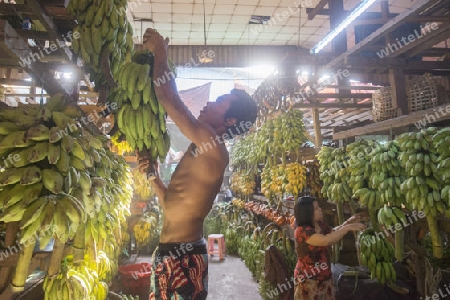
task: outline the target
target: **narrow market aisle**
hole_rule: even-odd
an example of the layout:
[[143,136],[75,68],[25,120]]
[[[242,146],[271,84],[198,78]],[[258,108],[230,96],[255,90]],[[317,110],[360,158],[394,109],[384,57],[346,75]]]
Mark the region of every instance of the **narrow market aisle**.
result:
[[239,257],[227,255],[224,260],[220,261],[217,256],[213,257],[209,259],[209,290],[208,299],[215,300],[263,300],[259,293],[259,285],[253,278],[250,272],[247,268],[244,263]]

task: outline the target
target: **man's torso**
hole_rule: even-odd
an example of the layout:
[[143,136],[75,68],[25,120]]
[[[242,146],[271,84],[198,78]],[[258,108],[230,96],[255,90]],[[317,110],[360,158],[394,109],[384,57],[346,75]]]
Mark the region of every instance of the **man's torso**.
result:
[[223,180],[223,176],[225,168],[228,163],[228,152],[223,144],[218,144],[213,148],[201,154],[195,155],[191,152],[196,148],[192,143],[182,158],[173,174],[164,199],[164,220],[163,227],[160,239],[160,243],[181,242],[191,242],[203,238],[203,221],[211,208],[215,197],[219,191]]

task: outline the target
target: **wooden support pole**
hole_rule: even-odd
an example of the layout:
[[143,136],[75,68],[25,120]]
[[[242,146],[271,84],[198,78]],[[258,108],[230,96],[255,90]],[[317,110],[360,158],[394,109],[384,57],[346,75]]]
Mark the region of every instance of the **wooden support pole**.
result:
[[407,97],[406,92],[406,88],[405,90],[406,84],[405,75],[401,69],[389,69],[389,78],[391,85],[392,91],[391,91],[393,107],[398,109],[397,114],[399,116],[403,115],[407,115],[409,112]]
[[315,139],[315,145],[316,149],[320,150],[322,143],[322,137],[321,130],[320,117],[319,110],[316,108],[315,107],[312,111],[314,125]]
[[[324,8],[324,6],[328,4],[328,0],[320,0],[320,1],[315,7],[308,11],[308,18],[309,20],[313,20],[316,15]],[[332,2],[334,0],[330,1]]]
[[[5,246],[7,250],[8,248],[12,255],[16,256],[18,259],[18,253],[12,254],[12,250],[11,248],[16,242],[17,233],[19,229],[19,222],[6,223],[6,227]],[[0,296],[9,285],[12,275],[14,269],[14,265],[5,266],[0,268]]]

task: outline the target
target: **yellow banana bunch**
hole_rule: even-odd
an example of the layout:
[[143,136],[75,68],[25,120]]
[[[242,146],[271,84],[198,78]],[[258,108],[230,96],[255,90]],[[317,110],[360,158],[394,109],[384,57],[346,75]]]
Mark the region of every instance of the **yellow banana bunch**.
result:
[[307,162],[305,165],[307,169],[307,185],[310,191],[311,195],[317,198],[321,198],[323,197],[321,192],[323,184],[322,183],[320,177],[320,170],[319,172],[320,166],[318,160],[313,160],[315,161]]
[[141,200],[145,201],[149,199],[150,197],[154,196],[155,192],[152,185],[150,181],[147,177],[148,176],[139,171],[140,170],[136,168],[132,170],[134,184],[133,186],[135,195],[137,195]]
[[294,162],[296,163],[291,163],[287,164],[284,168],[284,175],[285,179],[284,181],[283,188],[285,193],[292,194],[296,198],[298,197],[299,193],[301,193],[307,184],[306,179],[306,167],[300,163]]
[[370,229],[366,229],[359,237],[360,253],[360,259],[362,264],[368,268],[371,273],[372,279],[376,279],[381,284],[391,283],[396,281],[396,272],[391,261],[394,256],[394,247],[387,241],[382,232],[377,233]]
[[231,178],[231,188],[235,193],[236,194],[245,195],[249,195],[253,193],[256,185],[255,180],[255,175],[251,172],[246,172],[243,171],[239,172],[234,172]]
[[43,288],[46,299],[96,299],[103,300],[107,299],[108,289],[108,285],[104,282],[100,281],[96,270],[90,269],[85,261],[77,262],[73,262],[73,257],[69,256],[66,259],[67,264],[62,266],[62,272],[52,278],[48,277],[45,278]]
[[285,179],[284,167],[281,165],[276,165],[271,167],[265,166],[261,174],[261,190],[269,202],[274,202],[275,198],[276,199],[280,200],[283,193],[283,183]]
[[122,135],[122,133],[118,130],[115,134],[111,136],[111,141],[113,145],[117,148],[119,156],[120,155],[131,154],[135,154],[133,152],[133,150],[129,144],[126,140],[120,141],[119,139]]
[[158,227],[157,221],[154,215],[150,214],[144,214],[139,221],[134,227],[133,230],[136,240],[137,245],[139,248],[149,243],[154,236],[155,236],[158,229],[157,227]]
[[243,200],[235,198],[235,199],[232,200],[232,204],[240,209],[244,209],[245,207],[245,202]]

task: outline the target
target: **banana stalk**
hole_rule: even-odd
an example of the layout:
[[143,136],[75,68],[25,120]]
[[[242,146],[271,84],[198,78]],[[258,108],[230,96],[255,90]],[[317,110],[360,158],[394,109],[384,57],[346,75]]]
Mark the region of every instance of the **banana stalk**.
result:
[[405,234],[404,229],[400,229],[402,230],[396,230],[395,235],[395,255],[396,259],[400,262],[402,262],[404,257],[404,242]]
[[12,291],[16,293],[24,290],[25,281],[28,276],[29,268],[32,257],[33,251],[37,240],[33,240],[33,242],[24,244],[23,247],[23,251],[21,251],[14,274],[12,279],[11,284]]
[[73,245],[74,260],[75,262],[79,261],[84,260],[85,244],[85,232],[86,228],[84,224],[80,224],[76,233],[75,233]]
[[49,266],[47,273],[48,276],[51,277],[58,274],[60,272],[61,262],[63,256],[65,245],[60,239],[56,238],[54,244],[52,254],[50,259]]
[[429,229],[433,247],[433,255],[434,257],[439,259],[443,257],[443,249],[442,240],[438,229],[437,218],[433,217],[433,215],[429,214],[426,217],[428,224]]

